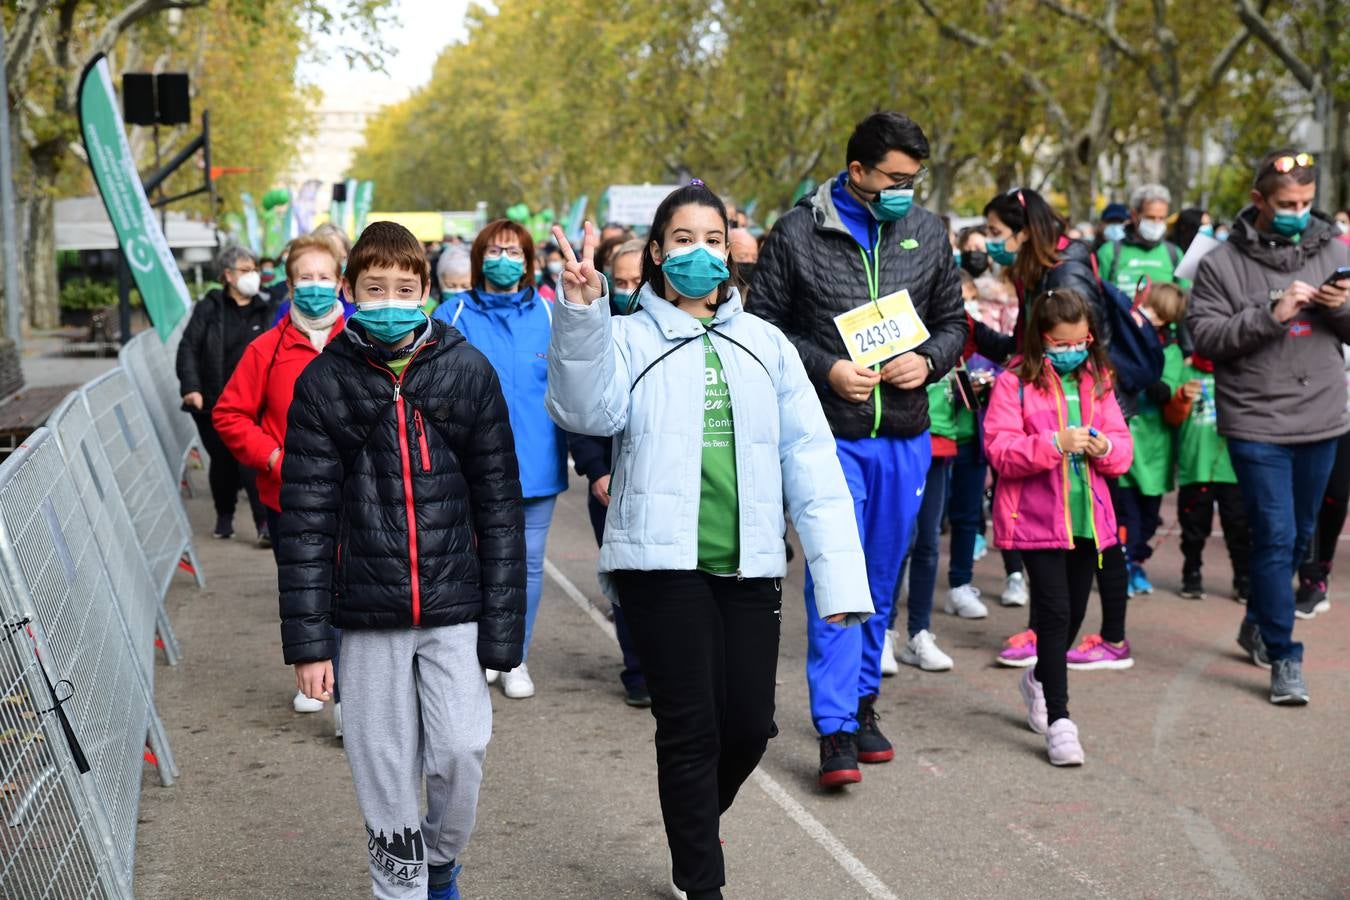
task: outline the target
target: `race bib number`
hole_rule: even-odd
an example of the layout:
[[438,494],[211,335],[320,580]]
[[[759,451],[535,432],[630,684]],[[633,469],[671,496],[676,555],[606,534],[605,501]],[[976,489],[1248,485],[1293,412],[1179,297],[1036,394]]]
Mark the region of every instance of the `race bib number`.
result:
[[917,347],[929,338],[930,333],[917,314],[907,290],[901,290],[839,315],[834,320],[853,362],[861,366],[870,367]]

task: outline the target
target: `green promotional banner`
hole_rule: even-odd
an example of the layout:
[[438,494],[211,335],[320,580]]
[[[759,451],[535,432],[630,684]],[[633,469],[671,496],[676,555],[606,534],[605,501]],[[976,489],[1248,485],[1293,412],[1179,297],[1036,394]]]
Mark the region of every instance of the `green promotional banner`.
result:
[[374,185],[373,181],[365,180],[358,183],[354,208],[354,217],[355,233],[358,237],[363,232],[372,209]]
[[347,199],[343,213],[343,220],[340,224],[353,241],[360,235],[357,226],[357,196],[358,180],[349,178],[346,182],[346,193]]
[[188,312],[191,303],[188,289],[147,198],[129,146],[118,102],[112,84],[106,58],[100,54],[94,58],[82,73],[78,94],[78,114],[86,153],[95,181],[148,314],[161,340],[165,340]]
[[247,244],[254,254],[260,254],[262,250],[262,231],[257,211],[251,194],[247,192],[241,192],[240,196],[246,228]]

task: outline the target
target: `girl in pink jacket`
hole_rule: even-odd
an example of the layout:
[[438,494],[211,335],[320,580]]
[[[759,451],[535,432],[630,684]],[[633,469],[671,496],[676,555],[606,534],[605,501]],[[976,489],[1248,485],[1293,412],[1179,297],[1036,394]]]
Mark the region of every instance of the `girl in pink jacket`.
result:
[[1102,550],[1116,544],[1117,525],[1106,480],[1127,472],[1132,460],[1131,437],[1111,387],[1109,361],[1096,339],[1096,327],[1089,302],[1075,291],[1055,288],[1034,299],[1023,336],[1023,352],[997,380],[985,421],[985,451],[999,478],[993,508],[995,543],[999,548],[1021,550],[1030,582],[1031,618],[1038,636],[1038,662],[1019,682],[1031,729],[1046,736],[1050,761],[1056,765],[1081,765],[1085,759],[1075,724],[1069,719],[1066,654],[1081,626]]

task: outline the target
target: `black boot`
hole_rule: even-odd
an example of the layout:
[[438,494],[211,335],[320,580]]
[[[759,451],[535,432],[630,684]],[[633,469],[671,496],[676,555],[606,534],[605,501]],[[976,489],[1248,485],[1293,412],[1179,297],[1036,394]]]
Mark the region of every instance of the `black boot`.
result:
[[821,787],[838,787],[848,784],[857,783],[862,780],[858,764],[858,753],[854,734],[840,731],[820,737],[820,756],[819,783]]
[[859,730],[857,734],[858,760],[865,763],[880,763],[892,760],[895,754],[892,744],[882,733],[877,724],[879,717],[875,710],[876,695],[871,695],[860,699],[857,715]]

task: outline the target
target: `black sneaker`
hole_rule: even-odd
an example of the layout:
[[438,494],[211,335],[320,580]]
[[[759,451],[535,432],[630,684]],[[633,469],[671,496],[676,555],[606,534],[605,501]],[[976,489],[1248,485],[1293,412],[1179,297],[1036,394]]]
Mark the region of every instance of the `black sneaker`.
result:
[[1245,606],[1250,596],[1250,579],[1246,576],[1235,576],[1233,581],[1232,590],[1232,600]]
[[269,531],[266,526],[259,527],[257,538],[257,547],[264,549],[270,549],[272,546],[272,540]]
[[625,702],[628,706],[636,708],[650,708],[652,704],[652,698],[647,688],[643,685],[625,688]]
[[1327,594],[1327,583],[1323,581],[1301,581],[1295,596],[1295,614],[1297,618],[1306,620],[1314,618],[1317,614],[1329,611],[1330,606]]
[[1244,621],[1241,626],[1237,638],[1237,643],[1249,656],[1252,662],[1260,668],[1271,669],[1271,662],[1258,627],[1254,624]]
[[1301,661],[1293,659],[1274,660],[1271,675],[1271,691],[1270,700],[1273,704],[1286,705],[1305,705],[1309,703],[1309,693],[1301,671]]
[[233,520],[231,516],[218,516],[213,533],[213,537],[217,539],[230,539],[233,535]]
[[877,724],[879,716],[875,710],[876,695],[871,695],[860,699],[857,715],[859,729],[856,736],[859,761],[865,763],[877,763],[888,762],[894,758],[895,752],[891,743],[882,733]]
[[820,755],[821,759],[818,782],[821,787],[840,787],[847,784],[859,783],[862,779],[859,765],[855,735],[841,731],[820,737]]
[[1200,600],[1205,599],[1206,595],[1203,588],[1203,584],[1201,576],[1199,572],[1183,572],[1183,585],[1180,592],[1181,597],[1187,599]]

